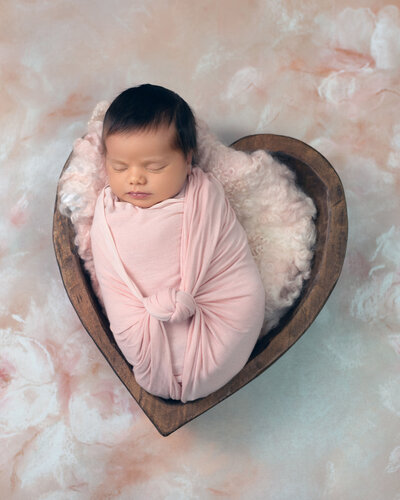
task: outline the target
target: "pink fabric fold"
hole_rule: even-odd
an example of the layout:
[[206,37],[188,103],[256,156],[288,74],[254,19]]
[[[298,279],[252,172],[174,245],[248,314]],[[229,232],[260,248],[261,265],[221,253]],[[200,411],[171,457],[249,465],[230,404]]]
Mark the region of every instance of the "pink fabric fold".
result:
[[90,234],[95,270],[103,296],[105,308],[115,340],[133,369],[136,380],[145,390],[154,395],[186,402],[207,396],[229,382],[245,365],[257,340],[263,323],[265,310],[265,291],[258,268],[251,253],[246,234],[228,200],[221,183],[211,174],[195,166],[178,195],[147,208],[142,208],[118,200],[107,184],[101,191],[97,200]]

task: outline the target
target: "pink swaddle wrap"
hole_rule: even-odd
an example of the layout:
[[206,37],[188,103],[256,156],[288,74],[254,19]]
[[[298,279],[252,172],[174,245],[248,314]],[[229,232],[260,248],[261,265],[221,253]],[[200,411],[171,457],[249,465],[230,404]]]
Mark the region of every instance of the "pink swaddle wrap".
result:
[[90,235],[95,268],[111,329],[118,345],[133,369],[137,383],[151,394],[185,402],[206,396],[226,384],[246,363],[256,343],[263,323],[265,311],[265,291],[260,274],[250,250],[246,233],[225,195],[222,185],[213,174],[194,166],[179,194],[147,208],[143,208],[119,201],[107,184],[101,191],[97,199]]

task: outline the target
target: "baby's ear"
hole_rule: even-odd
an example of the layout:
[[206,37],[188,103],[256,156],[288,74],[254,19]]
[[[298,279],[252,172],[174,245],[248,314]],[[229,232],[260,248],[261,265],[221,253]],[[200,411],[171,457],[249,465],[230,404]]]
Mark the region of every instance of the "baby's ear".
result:
[[189,154],[188,152],[187,159],[188,164],[192,164],[193,155],[193,151],[192,150]]

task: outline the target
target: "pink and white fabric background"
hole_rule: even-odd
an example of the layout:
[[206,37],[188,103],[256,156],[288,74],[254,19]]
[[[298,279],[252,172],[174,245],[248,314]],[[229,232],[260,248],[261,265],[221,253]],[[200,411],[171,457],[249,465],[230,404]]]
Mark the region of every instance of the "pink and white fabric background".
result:
[[[78,500],[83,499],[207,499],[338,500],[400,500],[400,6],[397,1],[373,0],[195,1],[130,0],[81,2],[17,0],[2,2],[0,20],[1,125],[0,306],[0,494],[2,499]],[[75,139],[83,134],[94,105],[103,99],[112,100],[122,89],[147,82],[163,85],[180,93],[225,144],[252,133],[275,133],[296,137],[318,149],[333,165],[344,183],[349,215],[349,241],[342,274],[326,305],[304,336],[275,364],[240,391],[169,436],[162,438],[118,379],[82,327],[66,295],[54,255],[51,233],[57,180]]]

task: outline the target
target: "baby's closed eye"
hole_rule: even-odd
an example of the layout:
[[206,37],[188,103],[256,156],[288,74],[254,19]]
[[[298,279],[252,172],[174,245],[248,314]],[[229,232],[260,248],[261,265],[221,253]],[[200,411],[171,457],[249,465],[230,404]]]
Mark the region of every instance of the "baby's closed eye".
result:
[[169,165],[165,165],[160,167],[158,166],[153,168],[149,168],[150,171],[156,171],[161,170],[168,166]]
[[[150,167],[146,167],[146,169],[152,172],[155,172],[163,169],[167,167],[169,165],[164,165],[162,166]],[[127,170],[127,168],[121,167],[118,168],[114,166],[112,166],[113,171],[118,172],[123,172]]]

